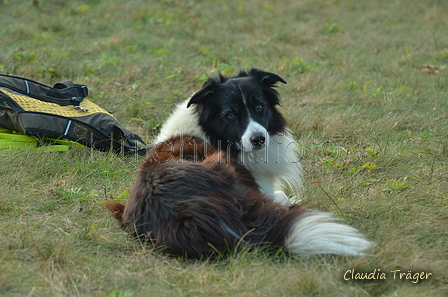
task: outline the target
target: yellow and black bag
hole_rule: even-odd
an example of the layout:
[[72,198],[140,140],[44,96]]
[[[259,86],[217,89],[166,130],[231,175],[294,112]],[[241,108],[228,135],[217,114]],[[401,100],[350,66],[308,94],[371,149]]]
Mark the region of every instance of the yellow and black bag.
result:
[[25,135],[37,138],[64,138],[103,151],[111,150],[118,153],[136,152],[144,154],[146,150],[146,145],[140,137],[129,130],[122,127],[116,119],[109,113],[89,100],[85,99],[88,95],[88,89],[85,85],[75,84],[71,81],[67,81],[56,84],[52,87],[24,78],[5,75],[0,75],[0,127],[25,134]]

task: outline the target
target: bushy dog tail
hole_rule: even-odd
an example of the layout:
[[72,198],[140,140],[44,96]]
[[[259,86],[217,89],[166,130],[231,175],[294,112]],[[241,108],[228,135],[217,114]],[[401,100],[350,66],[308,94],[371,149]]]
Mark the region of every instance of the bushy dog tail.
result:
[[122,218],[125,206],[117,202],[109,201],[106,201],[101,203],[101,205],[105,206],[107,208],[111,211],[112,216],[116,218],[120,223],[123,223],[123,218]]
[[314,211],[308,211],[303,213],[292,222],[289,233],[285,241],[285,246],[291,253],[299,253],[303,255],[324,254],[332,254],[352,256],[358,256],[363,255],[366,250],[370,248],[373,244],[364,238],[364,236],[356,229],[340,222],[329,213]]

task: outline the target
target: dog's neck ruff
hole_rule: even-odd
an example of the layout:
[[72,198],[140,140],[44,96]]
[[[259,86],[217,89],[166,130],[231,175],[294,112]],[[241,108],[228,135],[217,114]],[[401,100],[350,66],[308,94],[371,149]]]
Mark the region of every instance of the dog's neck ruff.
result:
[[208,143],[208,140],[205,133],[199,124],[198,118],[195,113],[194,108],[187,108],[188,100],[187,100],[179,104],[178,105],[162,127],[158,136],[155,141],[156,144],[161,143],[173,137],[180,136],[191,136],[200,138],[206,140]]

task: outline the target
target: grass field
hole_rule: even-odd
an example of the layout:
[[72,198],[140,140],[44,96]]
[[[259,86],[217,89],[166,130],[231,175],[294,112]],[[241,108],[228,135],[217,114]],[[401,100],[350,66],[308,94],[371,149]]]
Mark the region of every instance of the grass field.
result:
[[[174,105],[198,90],[206,77],[217,73],[234,74],[241,68],[257,67],[277,73],[289,82],[279,89],[283,99],[282,109],[302,149],[301,156],[306,171],[303,203],[307,206],[331,212],[362,231],[376,246],[364,257],[344,257],[330,256],[307,258],[242,248],[221,259],[188,260],[167,257],[156,249],[129,238],[99,203],[107,199],[125,199],[133,184],[139,158],[123,158],[111,154],[76,148],[64,153],[0,150],[0,296],[106,296],[110,297],[153,296],[448,296],[448,62],[448,2],[443,0],[381,0],[365,1],[331,0],[238,1],[116,0],[67,1],[57,0],[0,0],[1,17],[0,72],[29,78],[48,84],[68,79],[89,86],[91,100],[114,113],[121,123],[150,142]],[[348,280],[353,272],[374,273],[378,279],[384,271],[386,280]],[[428,280],[414,279],[419,272],[428,273]]]

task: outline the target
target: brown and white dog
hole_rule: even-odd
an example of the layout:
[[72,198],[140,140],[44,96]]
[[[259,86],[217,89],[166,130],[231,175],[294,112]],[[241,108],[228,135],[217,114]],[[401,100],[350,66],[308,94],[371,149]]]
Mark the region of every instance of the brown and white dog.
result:
[[164,247],[168,253],[196,257],[226,251],[238,244],[261,245],[277,248],[283,247],[290,252],[306,255],[320,254],[362,255],[371,245],[355,228],[339,222],[328,213],[310,210],[298,205],[288,205],[286,196],[281,189],[282,182],[297,187],[301,184],[302,168],[295,155],[296,144],[287,127],[285,119],[277,109],[279,97],[274,85],[277,81],[287,83],[277,75],[252,68],[232,77],[217,76],[206,81],[201,89],[188,100],[178,106],[162,128],[156,142],[141,166],[134,188],[125,206],[114,201],[105,203],[122,225],[136,236],[144,236],[149,240]]

